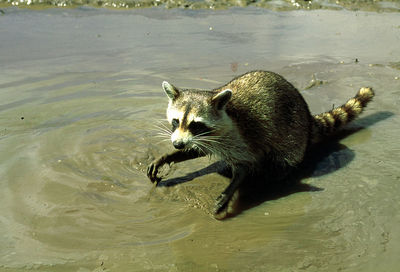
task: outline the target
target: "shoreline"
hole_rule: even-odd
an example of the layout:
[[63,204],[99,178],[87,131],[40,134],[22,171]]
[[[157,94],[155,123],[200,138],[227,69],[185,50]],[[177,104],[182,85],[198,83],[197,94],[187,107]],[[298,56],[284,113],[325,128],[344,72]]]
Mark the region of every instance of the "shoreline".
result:
[[15,7],[33,9],[64,8],[77,8],[81,7],[102,8],[107,8],[113,10],[124,10],[154,8],[172,9],[201,10],[225,10],[233,8],[260,8],[275,11],[312,10],[338,10],[375,12],[400,12],[400,3],[395,1],[391,1],[380,0],[363,2],[359,1],[345,0],[340,1],[332,0],[303,1],[303,0],[266,1],[262,0],[256,1],[238,1],[234,0],[212,1],[192,1],[188,0],[184,1],[158,0],[153,1],[141,0],[137,1],[131,0],[93,0],[89,1],[69,0],[44,1],[40,0],[0,0],[0,16],[4,11],[1,10],[5,8]]

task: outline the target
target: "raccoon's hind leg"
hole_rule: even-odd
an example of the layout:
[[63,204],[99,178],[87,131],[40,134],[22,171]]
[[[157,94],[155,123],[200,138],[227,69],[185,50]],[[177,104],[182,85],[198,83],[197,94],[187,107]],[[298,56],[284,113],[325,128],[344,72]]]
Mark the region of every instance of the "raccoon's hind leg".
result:
[[232,198],[232,197],[241,184],[245,179],[248,173],[247,168],[247,167],[241,165],[239,166],[235,166],[233,169],[232,174],[233,176],[230,183],[227,187],[219,196],[216,200],[216,204],[214,212],[215,215],[219,215],[223,212],[228,212],[227,210],[229,202]]
[[161,178],[157,176],[160,166],[161,168],[164,164],[177,163],[188,160],[204,156],[204,154],[202,154],[195,150],[191,149],[189,150],[177,150],[171,153],[167,154],[166,154],[155,160],[149,165],[147,171],[147,175],[151,181],[152,183],[161,181]]

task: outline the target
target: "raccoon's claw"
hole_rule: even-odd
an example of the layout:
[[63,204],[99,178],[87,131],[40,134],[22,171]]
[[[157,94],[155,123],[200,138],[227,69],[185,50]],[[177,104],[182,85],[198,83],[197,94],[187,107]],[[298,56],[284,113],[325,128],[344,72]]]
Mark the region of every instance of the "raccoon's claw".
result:
[[214,211],[214,218],[220,220],[222,220],[228,218],[237,214],[240,209],[238,209],[239,197],[239,191],[237,190],[230,194],[226,192],[223,193],[216,199],[216,203]]
[[226,209],[230,199],[228,195],[224,193],[223,193],[219,195],[219,196],[216,200],[216,204],[214,210],[214,214],[218,215]]
[[159,183],[157,182],[161,181],[161,178],[157,176],[158,171],[159,167],[163,164],[158,160],[156,160],[149,165],[147,169],[147,175],[151,181],[151,182],[155,183],[153,182]]

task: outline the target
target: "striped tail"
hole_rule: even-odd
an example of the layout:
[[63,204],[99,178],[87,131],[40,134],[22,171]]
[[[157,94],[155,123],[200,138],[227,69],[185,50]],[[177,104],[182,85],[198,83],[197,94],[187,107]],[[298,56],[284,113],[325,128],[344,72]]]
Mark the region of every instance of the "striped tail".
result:
[[356,95],[341,106],[333,109],[330,111],[313,116],[314,120],[313,134],[313,138],[312,142],[315,143],[322,141],[325,138],[335,134],[339,130],[344,126],[356,118],[363,110],[366,106],[372,99],[374,95],[372,88],[364,87],[359,90]]

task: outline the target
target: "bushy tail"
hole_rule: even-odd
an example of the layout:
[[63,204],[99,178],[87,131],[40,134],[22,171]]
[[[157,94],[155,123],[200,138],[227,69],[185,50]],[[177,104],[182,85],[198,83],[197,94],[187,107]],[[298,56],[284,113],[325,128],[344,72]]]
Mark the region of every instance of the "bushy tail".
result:
[[313,116],[314,121],[313,134],[313,143],[319,142],[325,138],[330,136],[347,124],[356,118],[363,110],[366,106],[372,99],[374,95],[372,88],[364,87],[359,90],[356,95],[341,106],[333,109],[330,111]]

